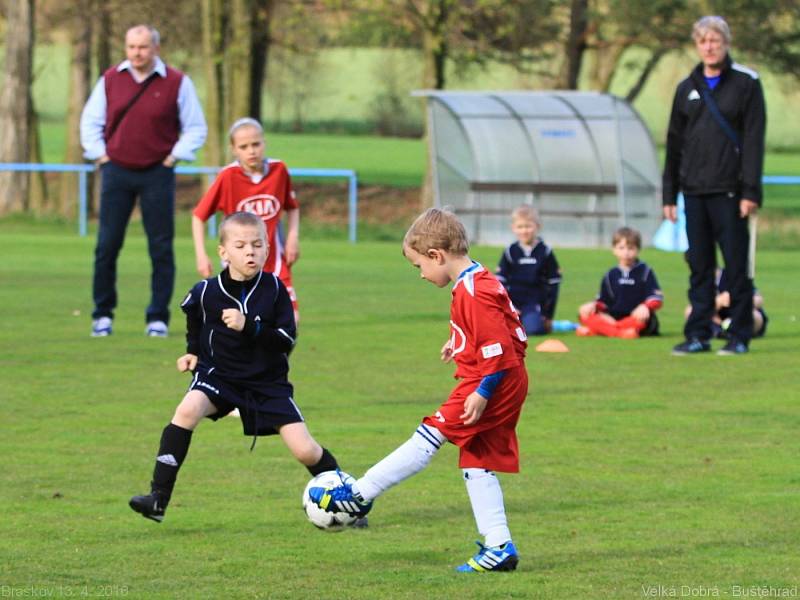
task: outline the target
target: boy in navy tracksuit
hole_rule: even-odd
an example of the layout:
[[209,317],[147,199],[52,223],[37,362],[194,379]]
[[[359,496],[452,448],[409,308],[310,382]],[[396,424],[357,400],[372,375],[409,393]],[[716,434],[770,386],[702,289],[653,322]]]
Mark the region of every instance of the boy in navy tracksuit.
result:
[[257,436],[279,434],[291,452],[313,475],[338,468],[336,458],[313,439],[293,398],[293,386],[288,380],[288,355],[294,346],[296,332],[292,304],[285,286],[274,274],[261,272],[269,251],[264,224],[260,216],[238,211],[227,217],[220,226],[219,256],[229,265],[221,274],[197,283],[185,298],[181,306],[187,318],[187,353],[176,360],[179,372],[192,371],[194,375],[188,391],[178,406],[172,420],[163,431],[155,465],[150,494],[132,497],[129,503],[132,509],[147,518],[160,522],[170,499],[178,472],[187,454],[193,430],[205,416],[217,420],[236,408],[240,411],[245,435]]
[[602,335],[610,337],[635,338],[643,335],[658,335],[658,321],[654,312],[663,305],[663,296],[654,272],[646,263],[639,261],[638,256],[641,246],[641,237],[638,231],[627,227],[622,227],[615,232],[612,241],[614,254],[618,261],[618,265],[607,272],[602,281],[599,293],[596,300],[582,305],[579,309],[579,318],[582,325],[575,331],[579,336]]
[[561,275],[560,269],[552,249],[539,238],[538,234],[541,224],[537,212],[532,206],[524,205],[513,210],[511,228],[518,241],[510,245],[502,255],[495,275],[506,288],[528,335],[542,335],[550,332],[557,301]]

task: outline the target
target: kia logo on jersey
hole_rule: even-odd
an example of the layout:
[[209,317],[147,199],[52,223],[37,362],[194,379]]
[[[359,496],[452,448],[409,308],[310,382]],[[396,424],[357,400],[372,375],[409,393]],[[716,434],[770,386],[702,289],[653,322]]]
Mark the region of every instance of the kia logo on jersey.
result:
[[243,199],[237,204],[236,211],[240,211],[249,212],[260,216],[264,219],[271,219],[280,212],[280,202],[276,197],[266,194],[259,194]]

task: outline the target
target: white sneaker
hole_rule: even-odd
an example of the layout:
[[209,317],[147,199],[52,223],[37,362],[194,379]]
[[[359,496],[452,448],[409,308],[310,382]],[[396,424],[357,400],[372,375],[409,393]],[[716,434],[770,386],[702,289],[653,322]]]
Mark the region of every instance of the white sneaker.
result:
[[168,327],[166,323],[162,321],[153,321],[148,323],[146,327],[145,332],[148,337],[157,337],[164,338],[168,336]]
[[112,334],[112,326],[113,320],[109,317],[101,317],[92,321],[92,326],[91,337],[105,337]]

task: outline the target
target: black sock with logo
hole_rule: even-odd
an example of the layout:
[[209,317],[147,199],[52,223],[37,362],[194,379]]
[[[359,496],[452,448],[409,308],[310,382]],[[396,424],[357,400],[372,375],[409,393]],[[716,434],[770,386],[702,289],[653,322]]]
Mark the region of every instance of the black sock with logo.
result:
[[158,453],[153,474],[153,479],[151,483],[152,491],[160,495],[165,503],[169,500],[180,468],[187,455],[193,431],[189,430],[170,423],[163,430]]

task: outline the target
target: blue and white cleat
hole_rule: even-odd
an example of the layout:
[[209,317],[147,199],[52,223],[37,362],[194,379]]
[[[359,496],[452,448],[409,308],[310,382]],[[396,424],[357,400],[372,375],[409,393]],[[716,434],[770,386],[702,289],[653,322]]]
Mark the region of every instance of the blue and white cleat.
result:
[[318,507],[327,512],[343,512],[358,517],[365,517],[370,511],[373,505],[372,501],[367,502],[355,495],[351,484],[342,479],[342,484],[332,488],[318,487],[313,487],[308,490],[309,497]]
[[516,569],[519,560],[519,556],[513,542],[509,541],[501,546],[488,547],[476,541],[480,549],[478,553],[467,561],[466,563],[456,567],[456,571],[464,573],[499,571],[512,571]]

